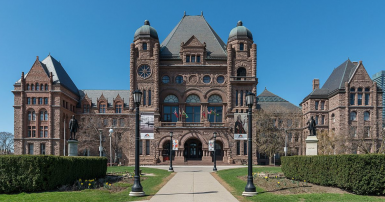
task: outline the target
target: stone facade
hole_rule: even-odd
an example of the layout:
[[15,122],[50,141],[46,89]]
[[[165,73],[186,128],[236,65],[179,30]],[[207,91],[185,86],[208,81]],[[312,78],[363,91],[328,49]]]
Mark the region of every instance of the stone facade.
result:
[[[376,83],[371,80],[362,62],[352,62],[348,60],[333,70],[333,72],[320,90],[319,85],[319,79],[313,80],[313,92],[305,98],[301,104],[302,108],[304,127],[311,116],[313,116],[317,123],[317,134],[323,131],[328,131],[329,134],[334,133],[342,144],[338,144],[334,150],[333,154],[344,153],[361,153],[364,151],[360,147],[360,142],[367,145],[370,152],[375,152],[378,148],[380,144],[380,134],[382,130],[382,90],[378,88]],[[303,140],[309,135],[308,129],[304,128],[303,133]],[[305,155],[305,151],[301,154]]]

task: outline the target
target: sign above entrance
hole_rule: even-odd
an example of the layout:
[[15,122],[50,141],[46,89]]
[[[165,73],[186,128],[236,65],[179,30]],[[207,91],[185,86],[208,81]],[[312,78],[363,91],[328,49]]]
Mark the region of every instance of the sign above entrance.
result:
[[237,140],[247,140],[247,135],[245,134],[234,134],[234,139]]
[[140,127],[140,129],[141,139],[154,139],[154,113],[152,112],[146,112],[141,114]]
[[214,151],[214,140],[209,140],[209,151]]
[[173,140],[173,146],[172,144],[173,148],[172,150],[178,150],[178,140]]

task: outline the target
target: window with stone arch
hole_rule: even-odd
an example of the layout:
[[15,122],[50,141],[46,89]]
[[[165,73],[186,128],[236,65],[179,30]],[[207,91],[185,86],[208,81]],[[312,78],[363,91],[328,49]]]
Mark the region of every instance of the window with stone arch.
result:
[[237,78],[238,76],[237,80],[241,80],[241,77],[245,77],[246,75],[246,69],[243,67],[239,67],[237,70]]
[[200,99],[199,96],[192,94],[194,95],[189,95],[186,100],[186,103],[200,103]]
[[30,110],[28,110],[28,121],[35,121],[36,119],[36,115],[34,110],[32,109]]
[[48,86],[49,85],[45,84],[45,91],[48,91]]
[[222,105],[223,101],[220,95],[211,95],[208,100],[209,104],[209,105],[207,109],[207,117],[210,123],[211,122],[222,122],[223,107]]
[[162,121],[167,122],[177,122],[180,118],[181,117],[178,104],[179,100],[178,99],[175,95],[170,94],[165,97],[163,105],[163,110]]
[[366,88],[365,89],[365,105],[369,105],[370,95],[370,88],[368,87]]
[[370,113],[367,111],[365,111],[364,114],[364,121],[369,121],[370,119]]
[[333,124],[335,121],[335,115],[334,113],[331,115],[332,119]]
[[350,105],[354,105],[355,103],[355,89],[356,88],[352,87],[350,89]]
[[201,112],[200,99],[198,95],[192,94],[193,95],[189,95],[186,100],[186,113],[185,118],[186,116],[186,122],[200,122]]
[[178,103],[179,102],[178,98],[174,95],[168,95],[164,100],[165,103]]

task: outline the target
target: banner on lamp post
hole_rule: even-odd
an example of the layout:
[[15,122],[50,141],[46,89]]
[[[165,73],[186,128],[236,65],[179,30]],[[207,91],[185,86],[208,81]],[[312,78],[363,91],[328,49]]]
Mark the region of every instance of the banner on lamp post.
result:
[[173,140],[172,145],[172,150],[178,150],[178,140]]
[[209,151],[214,151],[214,140],[209,140]]
[[140,133],[141,139],[154,139],[154,113],[152,112],[144,112],[141,114],[140,127]]

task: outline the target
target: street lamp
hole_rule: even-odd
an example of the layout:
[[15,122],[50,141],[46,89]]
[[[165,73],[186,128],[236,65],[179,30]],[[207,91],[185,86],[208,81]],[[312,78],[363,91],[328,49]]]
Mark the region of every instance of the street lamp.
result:
[[100,147],[99,145],[100,158],[102,155],[103,148],[102,145],[102,130],[99,130],[100,136]]
[[253,183],[252,168],[252,107],[254,102],[255,94],[254,94],[250,92],[246,95],[246,103],[248,107],[248,171],[247,184],[245,188],[245,191],[241,194],[244,196],[253,196],[257,194],[256,189],[256,188]]
[[216,172],[217,171],[216,164],[216,140],[217,132],[215,132],[213,133],[214,139],[214,153],[213,151],[214,155],[214,166],[213,171]]
[[113,130],[111,127],[109,130],[110,144],[110,166],[112,166],[112,145],[111,141]]
[[173,141],[172,143],[173,132],[170,132],[170,139],[171,137],[170,144],[170,166],[168,171],[170,172],[174,172],[172,165],[172,149]]
[[143,93],[139,90],[135,90],[133,93],[133,97],[135,105],[136,110],[136,114],[135,133],[135,170],[134,183],[132,187],[132,191],[129,194],[129,196],[143,196],[146,194],[143,192],[143,188],[140,183],[139,168],[139,106],[141,102],[142,94]]

